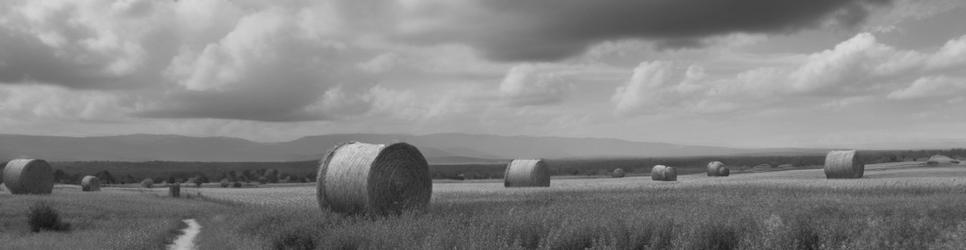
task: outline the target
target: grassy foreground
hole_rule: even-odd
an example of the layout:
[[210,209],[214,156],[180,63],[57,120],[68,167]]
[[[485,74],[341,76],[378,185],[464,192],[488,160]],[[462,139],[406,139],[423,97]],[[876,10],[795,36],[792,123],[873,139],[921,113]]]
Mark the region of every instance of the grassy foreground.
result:
[[352,249],[721,249],[966,249],[966,168],[894,168],[869,169],[863,180],[825,180],[819,169],[743,175],[726,178],[711,178],[695,175],[685,176],[677,183],[654,182],[644,178],[581,180],[556,180],[551,189],[503,189],[498,183],[438,184],[434,185],[434,198],[429,211],[386,218],[347,217],[320,211],[306,195],[313,195],[309,187],[276,190],[272,196],[255,203],[239,194],[211,194],[215,197],[232,197],[243,204],[231,219],[208,219],[200,243],[203,249],[283,249],[287,248]]
[[[101,192],[82,192],[75,186],[57,186],[52,195],[12,195],[5,192],[0,194],[0,248],[5,249],[164,249],[166,244],[182,225],[181,218],[205,217],[213,212],[229,209],[225,205],[194,199],[177,199],[158,195],[152,192],[127,191],[107,189]],[[54,231],[31,232],[27,222],[28,208],[39,202],[45,203],[58,211],[63,221],[70,224],[70,230],[62,232]]]
[[[186,188],[183,193],[203,193],[202,199],[174,199],[157,195],[161,189],[150,192],[125,191],[113,189],[98,193],[82,193],[76,190],[59,188],[51,196],[15,196],[0,193],[0,241],[6,249],[160,249],[181,218],[197,218],[202,226],[198,241],[199,249],[633,249],[966,249],[966,166],[929,167],[896,164],[872,166],[861,180],[826,180],[821,170],[800,170],[736,175],[724,178],[713,178],[700,175],[684,175],[676,182],[656,182],[644,177],[612,179],[554,179],[552,187],[506,189],[497,181],[448,182],[434,184],[433,200],[427,211],[383,218],[345,216],[318,210],[313,185],[233,189],[209,188]],[[51,203],[74,228],[68,232],[29,233],[24,218],[28,205],[41,200]]]

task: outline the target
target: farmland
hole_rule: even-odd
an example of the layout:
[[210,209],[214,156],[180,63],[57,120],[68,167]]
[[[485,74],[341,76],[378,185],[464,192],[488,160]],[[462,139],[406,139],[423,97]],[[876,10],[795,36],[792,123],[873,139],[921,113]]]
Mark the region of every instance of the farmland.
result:
[[800,170],[736,175],[728,178],[710,178],[700,175],[684,175],[676,182],[653,182],[643,178],[599,179],[555,179],[550,189],[504,189],[500,182],[478,181],[467,183],[436,183],[430,211],[387,218],[343,217],[317,210],[313,197],[312,187],[287,187],[255,194],[246,190],[219,190],[208,195],[244,203],[248,209],[238,215],[239,223],[208,222],[230,237],[202,238],[202,247],[230,247],[236,241],[267,248],[288,244],[313,244],[334,248],[468,248],[472,249],[527,248],[578,249],[587,247],[614,248],[730,249],[734,248],[769,249],[783,248],[816,249],[959,248],[964,243],[966,230],[966,169],[959,167],[922,168],[917,164],[899,164],[873,165],[862,180],[826,180],[821,170]]
[[[179,219],[196,217],[204,227],[198,239],[199,249],[274,249],[294,247],[386,249],[390,248],[417,249],[532,249],[767,249],[786,248],[809,249],[961,249],[966,243],[966,165],[927,166],[917,162],[869,165],[864,178],[855,180],[826,180],[821,169],[810,168],[767,172],[743,171],[728,177],[707,177],[702,173],[680,175],[677,182],[655,182],[643,176],[620,178],[554,178],[550,188],[504,188],[499,180],[438,181],[434,183],[433,198],[427,211],[384,217],[348,216],[321,211],[315,198],[315,186],[310,184],[270,184],[252,188],[184,188],[182,192],[194,198],[176,199],[165,197],[163,189],[109,188],[99,193],[79,193],[72,186],[62,185],[51,196],[15,196],[0,193],[0,238],[18,248],[55,247],[63,241],[79,249],[114,248],[156,248]],[[29,204],[36,201],[47,201],[63,212],[64,219],[76,227],[70,232],[27,233],[21,215]]]

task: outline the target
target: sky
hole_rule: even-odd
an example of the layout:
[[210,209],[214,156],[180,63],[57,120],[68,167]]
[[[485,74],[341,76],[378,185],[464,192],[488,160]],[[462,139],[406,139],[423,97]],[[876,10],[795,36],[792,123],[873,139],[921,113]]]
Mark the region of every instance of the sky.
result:
[[897,148],[931,141],[966,141],[966,1],[958,0],[417,0],[233,1],[208,0],[0,1],[0,134],[95,136],[145,133],[197,136],[227,136],[267,142],[291,140],[304,136],[337,133],[384,133],[425,134],[442,133],[615,138],[627,140],[738,147],[835,147],[877,145]]

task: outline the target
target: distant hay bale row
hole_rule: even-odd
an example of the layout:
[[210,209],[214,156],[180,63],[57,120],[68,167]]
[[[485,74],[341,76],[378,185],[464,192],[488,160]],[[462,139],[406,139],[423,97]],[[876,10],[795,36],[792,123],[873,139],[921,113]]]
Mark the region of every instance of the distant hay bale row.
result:
[[713,161],[707,164],[707,176],[720,177],[729,176],[730,174],[730,170],[723,162],[719,161]]
[[505,179],[504,184],[505,187],[550,187],[550,173],[547,164],[541,159],[517,159],[511,161],[506,168],[504,178]]
[[850,150],[848,151],[832,151],[827,154],[824,165],[824,171],[828,179],[857,178],[861,178],[864,173],[864,167],[865,165],[858,156],[855,150]]
[[46,161],[37,159],[16,159],[8,162],[2,172],[3,183],[12,194],[52,194],[54,179],[52,167]]
[[676,181],[677,175],[675,168],[663,165],[656,165],[652,168],[651,175],[652,180],[659,181]]
[[317,176],[317,197],[320,208],[343,213],[368,213],[381,215],[390,214],[397,214],[409,209],[422,209],[426,207],[432,195],[432,182],[427,161],[416,147],[405,143],[396,143],[388,145],[352,142],[337,146],[327,154],[320,164]]
[[617,168],[612,172],[611,176],[615,178],[621,178],[626,176],[626,172],[621,168]]
[[83,178],[81,182],[82,191],[88,192],[99,191],[101,190],[101,183],[100,181],[97,177],[89,175],[84,177]]

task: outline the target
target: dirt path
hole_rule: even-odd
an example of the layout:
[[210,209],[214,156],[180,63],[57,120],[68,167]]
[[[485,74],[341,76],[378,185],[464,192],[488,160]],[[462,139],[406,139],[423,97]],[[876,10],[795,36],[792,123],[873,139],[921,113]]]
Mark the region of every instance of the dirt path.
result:
[[195,219],[186,219],[182,221],[184,221],[188,226],[182,230],[183,234],[178,237],[173,243],[168,246],[168,250],[192,250],[197,249],[193,241],[200,232],[201,226]]

